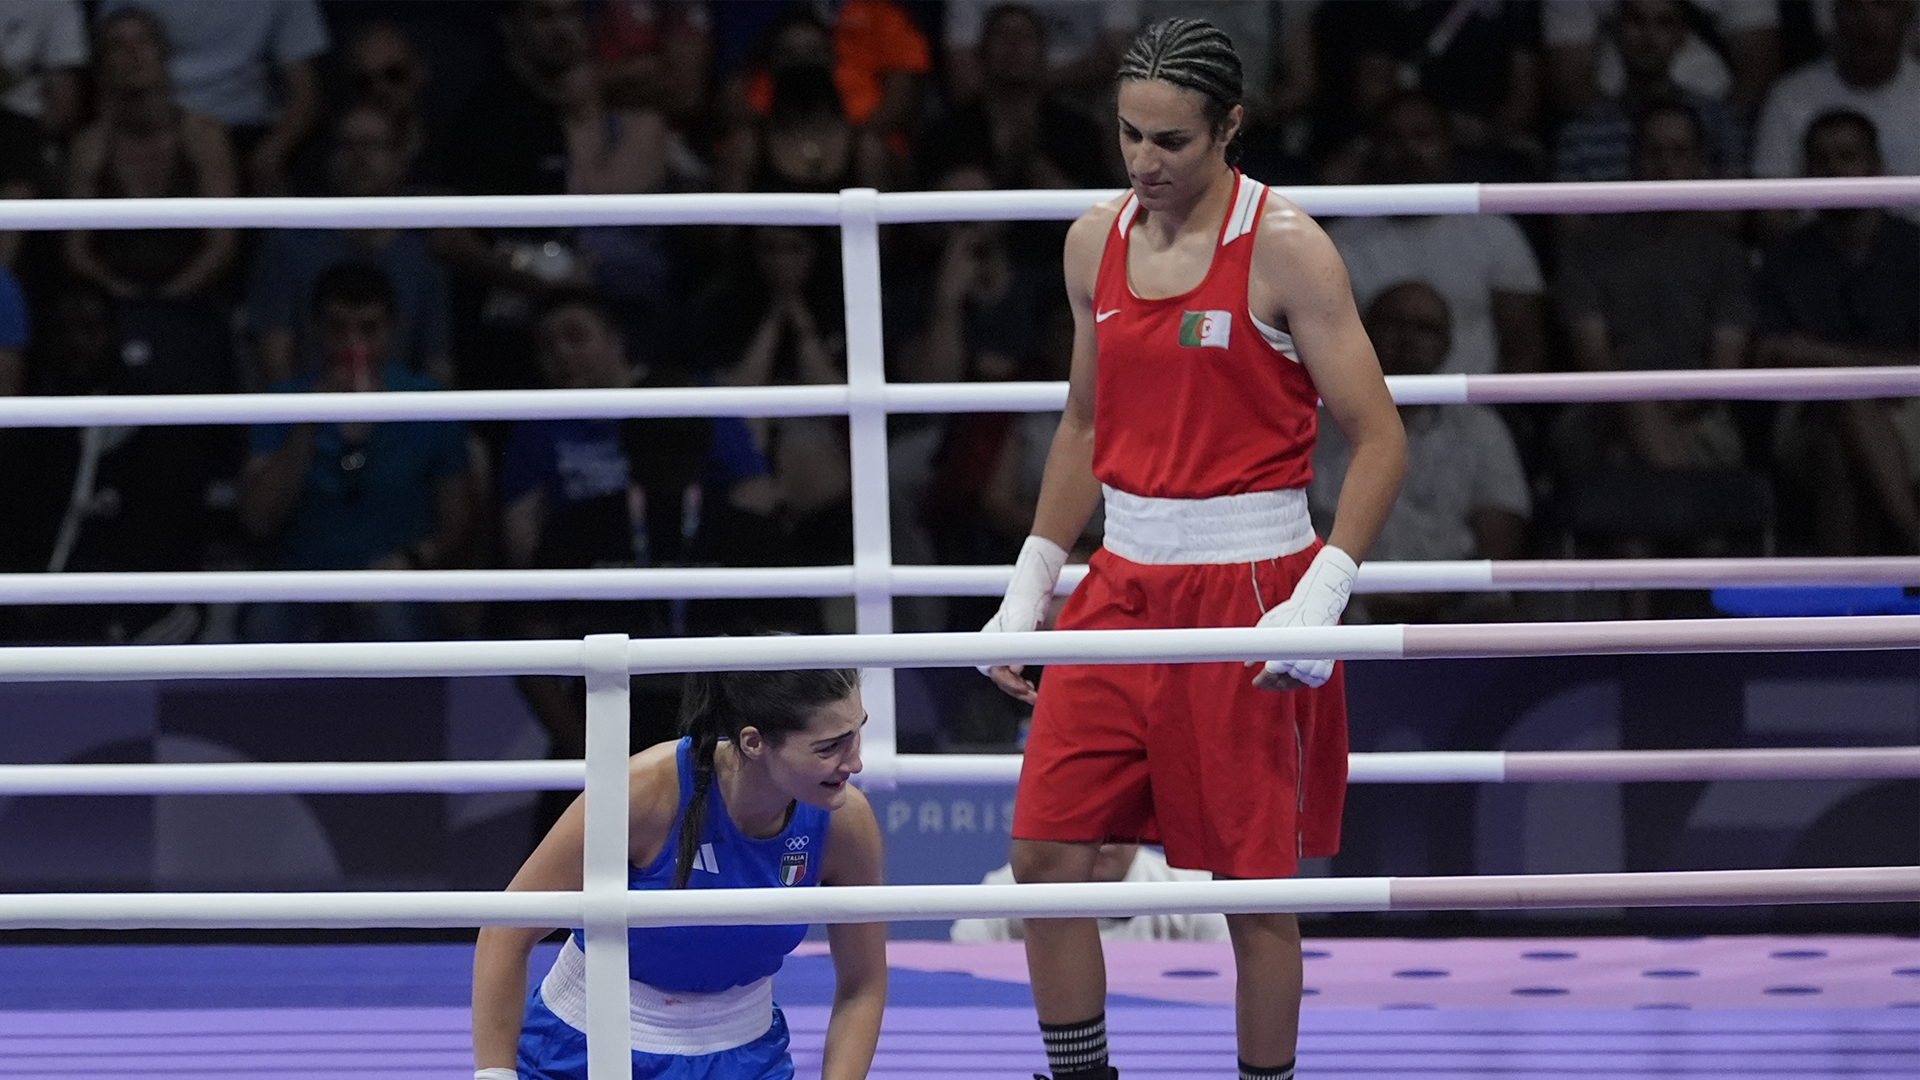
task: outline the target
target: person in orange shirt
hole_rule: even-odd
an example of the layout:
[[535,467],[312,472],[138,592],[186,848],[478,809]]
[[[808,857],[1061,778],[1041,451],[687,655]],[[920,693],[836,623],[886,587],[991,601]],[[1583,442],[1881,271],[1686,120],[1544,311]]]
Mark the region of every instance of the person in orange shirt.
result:
[[899,159],[906,154],[905,136],[917,104],[921,77],[931,72],[931,51],[928,39],[896,0],[847,0],[837,6],[831,29],[830,57],[793,55],[807,45],[789,33],[797,19],[783,19],[770,26],[763,36],[759,60],[750,68],[740,89],[746,106],[754,115],[766,116],[774,100],[774,70],[797,62],[829,63],[847,120],[880,136]]

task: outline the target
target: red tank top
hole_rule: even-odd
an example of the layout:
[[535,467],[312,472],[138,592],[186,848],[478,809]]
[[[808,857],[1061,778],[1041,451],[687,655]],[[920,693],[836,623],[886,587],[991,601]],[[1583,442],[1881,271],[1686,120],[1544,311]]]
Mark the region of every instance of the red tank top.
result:
[[1093,471],[1102,483],[1137,496],[1192,499],[1305,486],[1310,481],[1318,396],[1286,333],[1256,323],[1247,304],[1250,267],[1266,186],[1236,172],[1235,194],[1206,276],[1194,290],[1172,297],[1147,301],[1132,294],[1127,268],[1128,233],[1140,207],[1129,193],[1106,240],[1094,293],[1098,355]]

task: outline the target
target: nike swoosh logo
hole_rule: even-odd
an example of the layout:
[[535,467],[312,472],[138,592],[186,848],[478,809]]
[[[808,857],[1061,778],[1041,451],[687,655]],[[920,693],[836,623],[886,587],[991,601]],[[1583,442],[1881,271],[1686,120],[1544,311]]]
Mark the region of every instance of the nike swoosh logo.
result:
[[1105,320],[1119,313],[1120,308],[1096,313],[1096,323],[1107,321]]

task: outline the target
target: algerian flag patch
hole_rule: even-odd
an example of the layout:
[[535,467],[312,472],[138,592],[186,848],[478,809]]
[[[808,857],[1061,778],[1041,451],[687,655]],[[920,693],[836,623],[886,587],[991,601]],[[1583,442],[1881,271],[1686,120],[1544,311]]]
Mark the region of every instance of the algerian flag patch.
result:
[[1183,311],[1178,343],[1183,347],[1199,347],[1228,348],[1232,317],[1232,312],[1221,310]]

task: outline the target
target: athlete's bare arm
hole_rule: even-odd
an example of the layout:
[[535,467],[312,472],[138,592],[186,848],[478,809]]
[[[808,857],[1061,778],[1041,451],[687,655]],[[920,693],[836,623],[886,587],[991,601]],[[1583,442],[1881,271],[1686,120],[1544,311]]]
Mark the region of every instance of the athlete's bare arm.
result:
[[[475,1068],[514,1068],[527,995],[528,959],[532,946],[555,928],[486,927],[479,932],[474,960],[472,1017]],[[679,805],[679,785],[674,742],[654,746],[631,758],[629,784],[629,863],[643,866],[652,861],[664,846]],[[578,891],[583,883],[584,798],[576,800],[562,815],[506,888],[510,891]]]
[[[1072,225],[1066,241],[1063,262],[1066,289],[1075,323],[1068,397],[1046,461],[1031,533],[1070,551],[1080,536],[1102,495],[1092,470],[1097,349],[1093,296],[1104,244],[1124,197],[1091,208]],[[1012,667],[993,667],[989,675],[1002,690],[1029,705],[1036,700],[1035,690]]]
[[[828,936],[836,977],[835,997],[825,1040],[821,1080],[863,1080],[868,1074],[876,1047],[887,994],[886,923],[829,925]],[[832,814],[820,879],[822,886],[877,885],[882,883],[882,841],[869,801],[858,789],[849,788],[846,802]]]
[[1120,200],[1092,208],[1071,226],[1064,249],[1063,269],[1074,325],[1068,399],[1046,463],[1032,532],[1070,550],[1079,538],[1102,494],[1092,472],[1093,436],[1097,349],[1093,295],[1104,245],[1119,208]]
[[1334,245],[1317,223],[1289,202],[1270,194],[1258,234],[1249,281],[1249,305],[1258,318],[1291,333],[1296,350],[1327,410],[1351,443],[1352,457],[1327,543],[1348,554],[1356,563],[1364,559],[1393,506],[1405,469],[1405,434],[1374,351],[1356,309],[1347,272]]

